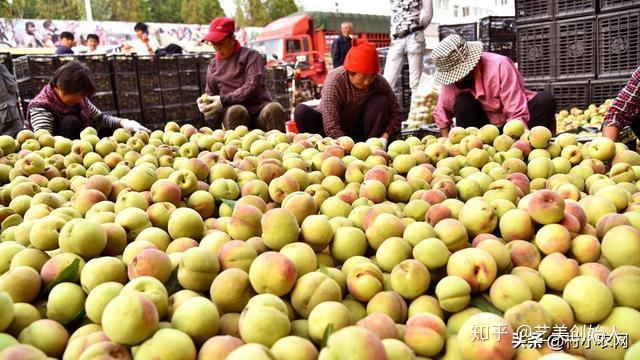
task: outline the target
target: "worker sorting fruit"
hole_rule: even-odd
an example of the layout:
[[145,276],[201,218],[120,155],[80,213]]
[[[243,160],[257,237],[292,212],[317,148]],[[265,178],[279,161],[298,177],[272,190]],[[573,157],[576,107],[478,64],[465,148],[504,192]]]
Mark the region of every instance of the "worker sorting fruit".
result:
[[275,130],[285,131],[285,115],[282,107],[278,102],[273,102],[264,82],[264,59],[256,50],[244,47],[234,38],[235,22],[232,18],[218,17],[211,22],[209,30],[203,40],[212,44],[217,54],[207,69],[205,94],[197,99],[198,108],[204,115],[210,127],[219,128],[223,125],[225,129],[233,129],[242,125],[252,128],[256,128],[268,131]]
[[371,138],[379,138],[385,143],[399,133],[401,124],[401,109],[397,99],[390,86],[383,76],[379,74],[380,66],[378,55],[375,47],[367,41],[355,41],[346,56],[344,65],[333,70],[328,76],[322,88],[320,103],[317,110],[303,104],[295,106],[294,117],[299,132],[317,133],[334,138],[349,136],[358,141],[362,141]]
[[455,116],[455,126],[466,127],[480,127],[489,123],[500,126],[511,120],[521,120],[528,127],[543,126],[555,133],[555,106],[553,96],[548,92],[536,92],[525,89],[523,77],[510,59],[501,55],[482,51],[483,47],[482,42],[468,42],[459,35],[453,34],[442,40],[433,51],[432,57],[436,67],[434,82],[442,87],[434,114],[435,120],[443,136],[447,136]]
[[109,115],[100,111],[89,99],[97,90],[90,70],[83,64],[77,61],[72,61],[57,69],[52,79],[28,105],[27,118],[27,127],[31,130],[36,131],[42,129],[49,131],[52,135],[60,135],[72,139],[78,139],[82,130],[88,126],[103,128],[116,128],[121,127],[132,132],[143,131],[150,132],[150,130],[133,120],[125,119]]
[[602,135],[612,140],[617,141],[621,130],[626,127],[629,126],[639,139],[640,137],[640,67],[634,73],[631,78],[612,103],[608,110],[602,125]]

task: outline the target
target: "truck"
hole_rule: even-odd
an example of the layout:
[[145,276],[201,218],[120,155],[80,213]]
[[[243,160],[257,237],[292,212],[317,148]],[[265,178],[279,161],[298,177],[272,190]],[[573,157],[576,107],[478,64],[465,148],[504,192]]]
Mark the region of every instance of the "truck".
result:
[[390,43],[390,16],[324,12],[299,12],[276,20],[264,27],[260,34],[250,45],[264,55],[267,61],[267,66],[288,65],[295,65],[293,75],[300,88],[307,88],[307,96],[298,96],[298,100],[303,100],[307,97],[319,97],[319,91],[327,76],[328,69],[332,68],[331,59],[331,45],[340,33],[341,24],[346,21],[353,23],[353,32],[352,37],[369,41],[377,47],[388,47]]

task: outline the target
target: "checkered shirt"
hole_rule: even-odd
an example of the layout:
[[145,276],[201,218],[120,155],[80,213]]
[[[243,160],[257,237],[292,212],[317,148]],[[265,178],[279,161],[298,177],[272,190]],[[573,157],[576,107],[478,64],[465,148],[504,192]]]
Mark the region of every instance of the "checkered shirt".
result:
[[620,92],[608,110],[602,125],[604,127],[611,126],[622,129],[632,123],[640,120],[640,66],[634,73],[629,81],[626,85]]

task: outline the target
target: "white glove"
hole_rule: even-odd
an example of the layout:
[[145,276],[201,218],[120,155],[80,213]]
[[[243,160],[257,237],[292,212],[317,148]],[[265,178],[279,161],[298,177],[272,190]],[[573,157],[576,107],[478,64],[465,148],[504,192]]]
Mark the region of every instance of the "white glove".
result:
[[151,131],[136,121],[127,119],[122,119],[121,123],[120,124],[122,128],[128,131],[134,132],[140,132],[138,131],[150,133]]
[[382,144],[382,150],[386,151],[387,149],[388,143],[388,139],[383,137],[381,137],[379,138]]
[[199,111],[205,115],[205,117],[209,117],[214,115],[223,109],[222,103],[219,95],[213,96],[204,94],[197,99],[197,103]]

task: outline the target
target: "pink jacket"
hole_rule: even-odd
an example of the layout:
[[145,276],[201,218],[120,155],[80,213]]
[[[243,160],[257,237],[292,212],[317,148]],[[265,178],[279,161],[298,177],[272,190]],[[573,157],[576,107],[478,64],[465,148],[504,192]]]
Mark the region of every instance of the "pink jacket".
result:
[[[473,70],[476,81],[474,88],[469,91],[481,104],[492,124],[501,125],[512,119],[522,119],[527,125],[530,118],[527,102],[536,96],[536,92],[525,89],[523,77],[510,59],[504,56],[487,52],[482,52],[478,67]],[[463,91],[454,84],[442,87],[434,114],[436,124],[442,129],[451,127],[454,114],[454,106],[458,95]]]

